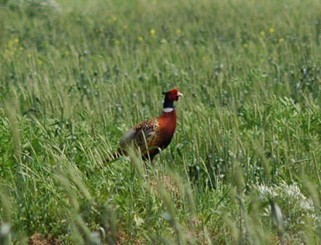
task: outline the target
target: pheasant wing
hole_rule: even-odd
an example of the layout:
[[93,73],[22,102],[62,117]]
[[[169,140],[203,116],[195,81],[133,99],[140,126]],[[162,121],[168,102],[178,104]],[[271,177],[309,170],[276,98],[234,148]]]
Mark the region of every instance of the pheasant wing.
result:
[[148,120],[141,123],[135,126],[124,134],[120,141],[119,146],[120,144],[120,148],[125,149],[129,146],[134,146],[139,147],[142,153],[146,153],[147,149],[150,148],[155,147],[154,144],[157,137],[158,127],[159,127],[157,119],[151,119],[153,120]]

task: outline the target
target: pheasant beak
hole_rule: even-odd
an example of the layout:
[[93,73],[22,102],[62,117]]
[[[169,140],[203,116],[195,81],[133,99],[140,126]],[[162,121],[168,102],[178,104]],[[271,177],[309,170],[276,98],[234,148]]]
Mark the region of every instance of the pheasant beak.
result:
[[179,97],[183,97],[183,94],[180,92],[178,92],[177,95]]

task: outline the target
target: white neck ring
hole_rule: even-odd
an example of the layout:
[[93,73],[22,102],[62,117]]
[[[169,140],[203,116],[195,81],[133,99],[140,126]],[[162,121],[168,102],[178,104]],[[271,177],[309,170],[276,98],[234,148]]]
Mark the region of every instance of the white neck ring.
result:
[[168,113],[173,111],[175,109],[171,108],[165,108],[164,107],[163,112]]

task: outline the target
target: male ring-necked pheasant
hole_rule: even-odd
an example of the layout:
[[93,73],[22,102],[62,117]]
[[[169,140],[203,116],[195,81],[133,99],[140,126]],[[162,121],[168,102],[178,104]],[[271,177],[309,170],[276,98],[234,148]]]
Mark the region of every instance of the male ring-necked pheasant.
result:
[[158,117],[148,120],[142,122],[136,125],[125,133],[120,140],[119,144],[119,148],[117,152],[113,154],[112,159],[117,159],[122,155],[126,155],[126,149],[129,147],[134,147],[139,148],[143,160],[149,160],[150,158],[151,162],[157,154],[168,146],[171,141],[175,131],[176,127],[176,113],[174,107],[174,102],[178,100],[184,94],[180,93],[176,88],[166,92],[162,92],[165,96],[163,106],[163,110],[162,114]]

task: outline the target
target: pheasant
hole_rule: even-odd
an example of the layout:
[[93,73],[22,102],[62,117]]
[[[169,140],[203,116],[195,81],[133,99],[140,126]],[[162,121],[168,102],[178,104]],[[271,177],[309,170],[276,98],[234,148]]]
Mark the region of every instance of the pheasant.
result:
[[174,134],[176,127],[176,113],[174,107],[174,102],[184,95],[178,91],[179,90],[175,88],[167,92],[163,92],[164,96],[163,110],[162,114],[158,117],[148,120],[142,122],[136,125],[126,132],[120,139],[118,151],[114,153],[109,161],[118,159],[121,155],[127,155],[126,149],[129,147],[136,147],[140,152],[143,160],[148,160],[152,161],[157,154],[162,150],[166,148],[170,143]]

